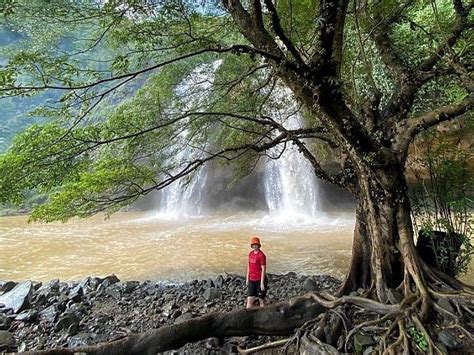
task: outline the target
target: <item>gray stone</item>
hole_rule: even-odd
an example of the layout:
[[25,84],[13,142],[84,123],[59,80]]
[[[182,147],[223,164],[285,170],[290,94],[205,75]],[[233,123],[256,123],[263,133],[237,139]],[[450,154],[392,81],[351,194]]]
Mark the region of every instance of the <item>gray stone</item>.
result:
[[104,278],[101,284],[101,285],[105,285],[103,286],[107,287],[116,283],[120,282],[120,281],[116,275],[112,274]]
[[11,319],[8,317],[4,315],[0,315],[0,330],[8,330],[11,324]]
[[0,294],[4,294],[4,293],[8,292],[14,288],[18,283],[11,281],[6,281],[0,288]]
[[94,334],[86,333],[81,333],[70,337],[68,341],[68,347],[72,348],[76,347],[83,346],[91,345],[95,337],[95,335]]
[[27,308],[29,306],[33,291],[32,281],[26,281],[21,283],[16,286],[11,290],[0,297],[0,303],[4,304],[5,308],[11,308],[15,314],[22,310]]
[[216,287],[221,288],[224,286],[224,282],[225,282],[223,277],[222,275],[218,275],[215,281],[215,283]]
[[39,313],[39,319],[43,321],[51,322],[51,323],[55,321],[58,315],[58,312],[55,306],[56,305],[52,305],[50,306]]
[[304,289],[307,291],[312,291],[317,290],[317,287],[314,281],[311,277],[307,277],[304,282]]
[[206,288],[210,288],[215,287],[214,283],[212,279],[208,279],[205,284],[204,287]]
[[205,347],[208,349],[214,349],[219,348],[219,342],[218,338],[208,338],[205,343]]
[[16,316],[15,320],[25,322],[34,322],[38,317],[38,313],[36,310],[32,309],[28,310],[26,310],[20,313]]
[[216,288],[213,287],[211,288],[206,289],[203,295],[204,299],[208,301],[217,300],[215,299],[220,299],[222,294],[220,290]]
[[116,287],[108,287],[105,292],[108,296],[109,295],[115,299],[118,300],[121,298],[121,291]]
[[460,347],[460,343],[456,337],[451,331],[447,330],[443,330],[438,333],[438,340],[444,345],[445,345],[448,350],[455,350]]
[[59,284],[59,279],[52,279],[45,284],[40,287],[37,291],[38,297],[43,296],[47,298],[58,295],[59,293],[59,288],[60,282]]
[[0,351],[8,350],[12,348],[13,347],[15,343],[14,338],[12,333],[8,331],[1,330],[0,333]]
[[188,312],[187,312],[177,317],[174,323],[177,324],[185,322],[193,318],[193,317],[192,313]]

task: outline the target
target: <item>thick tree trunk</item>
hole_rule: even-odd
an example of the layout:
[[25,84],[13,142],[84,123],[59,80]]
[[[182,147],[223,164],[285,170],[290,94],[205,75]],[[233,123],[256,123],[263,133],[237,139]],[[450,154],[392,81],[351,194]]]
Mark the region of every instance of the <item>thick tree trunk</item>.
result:
[[408,274],[417,286],[424,285],[421,270],[421,262],[414,246],[412,223],[410,213],[406,183],[401,170],[394,169],[387,169],[387,173],[375,173],[371,171],[367,171],[360,175],[360,188],[358,194],[358,202],[354,235],[351,266],[345,281],[339,292],[342,295],[361,288],[375,293],[377,299],[384,303],[388,301],[388,290],[400,286]]

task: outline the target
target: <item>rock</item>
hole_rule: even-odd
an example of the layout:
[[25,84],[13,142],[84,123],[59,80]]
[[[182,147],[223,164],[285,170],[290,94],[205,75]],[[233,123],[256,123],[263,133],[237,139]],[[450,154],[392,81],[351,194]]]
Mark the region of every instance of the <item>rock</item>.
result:
[[4,315],[0,315],[0,330],[8,330],[11,324],[11,319],[8,317]]
[[215,281],[215,283],[216,287],[221,288],[223,287],[225,282],[224,279],[222,275],[218,275]]
[[6,281],[0,288],[0,294],[3,294],[8,292],[12,290],[18,283],[11,281]]
[[372,355],[374,351],[374,350],[373,346],[370,346],[368,347],[364,350],[363,355]]
[[58,312],[55,306],[56,305],[52,305],[50,306],[39,313],[39,319],[43,321],[49,322],[51,323],[55,321],[58,315]]
[[208,279],[205,284],[204,286],[205,288],[206,289],[215,287],[214,283],[212,279]]
[[108,296],[109,295],[115,299],[118,300],[121,298],[121,294],[120,290],[116,287],[108,287],[105,292]]
[[367,347],[374,344],[375,343],[372,337],[358,333],[354,337],[354,348],[356,353],[362,353],[362,350]]
[[116,283],[120,282],[120,280],[116,275],[112,274],[104,278],[101,284],[107,287]]
[[317,286],[314,281],[311,277],[307,277],[304,282],[304,286],[303,286],[306,291],[314,291],[318,289]]
[[193,317],[192,313],[188,312],[187,312],[177,317],[174,323],[177,324],[185,322],[193,318]]
[[45,284],[40,287],[37,291],[38,297],[41,295],[47,298],[58,295],[59,293],[59,288],[60,282],[59,284],[59,279],[52,279]]
[[83,294],[84,296],[84,291],[82,283],[80,283],[72,289],[68,297],[69,300],[71,300],[76,303],[81,301]]
[[103,279],[98,277],[91,277],[89,282],[89,286],[94,290],[96,290],[103,281]]
[[14,338],[12,333],[8,331],[1,330],[0,333],[0,351],[8,350],[12,348],[13,347],[15,343]]
[[139,282],[137,281],[127,281],[122,283],[121,282],[122,289],[124,293],[131,293],[138,285],[139,287]]
[[456,337],[451,331],[447,330],[443,330],[438,333],[438,340],[449,350],[455,350],[460,347],[460,343]]
[[205,347],[208,349],[214,349],[219,348],[219,342],[218,338],[208,338],[205,343]]
[[55,331],[58,332],[62,330],[68,330],[69,327],[73,324],[79,325],[79,319],[72,313],[68,313],[70,314],[63,315],[58,321],[55,325]]
[[38,317],[38,313],[36,310],[32,309],[28,310],[26,310],[22,312],[16,316],[15,320],[25,322],[34,322]]
[[220,299],[222,294],[220,290],[216,288],[213,287],[211,288],[206,289],[203,295],[204,299],[207,301],[211,301],[213,300]]
[[94,334],[86,333],[80,333],[69,338],[68,343],[68,347],[72,348],[76,347],[83,346],[91,345],[95,337],[95,335]]
[[11,308],[15,314],[28,307],[30,303],[33,291],[33,286],[31,281],[26,281],[21,283],[16,286],[11,290],[0,297],[0,303],[4,304],[5,308]]

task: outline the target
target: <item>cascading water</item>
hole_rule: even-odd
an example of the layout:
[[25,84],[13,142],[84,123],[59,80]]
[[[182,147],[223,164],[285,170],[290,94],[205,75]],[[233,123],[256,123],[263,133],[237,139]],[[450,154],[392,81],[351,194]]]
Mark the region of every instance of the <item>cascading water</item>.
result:
[[[307,159],[298,151],[297,147],[290,143],[285,148],[279,159],[273,159],[269,158],[265,166],[264,178],[265,194],[270,215],[280,218],[289,219],[293,219],[303,217],[315,217],[320,210],[318,202],[318,189],[319,185],[318,180],[315,176],[313,168]],[[273,112],[274,117],[285,117],[280,123],[284,125],[286,129],[297,129],[303,127],[304,120],[302,116],[298,114],[291,114],[295,111],[295,103],[290,101],[282,112]],[[276,97],[280,100],[284,100],[291,96],[291,92],[287,89],[280,89],[276,90]],[[277,147],[271,151],[271,155],[279,156],[283,148]]]
[[[205,168],[202,168],[193,176],[191,181],[181,181],[170,185],[161,192],[160,201],[159,216],[167,218],[177,218],[181,216],[194,215],[200,215],[202,211],[202,192],[207,180],[207,172]],[[220,59],[210,64],[204,64],[195,69],[176,89],[176,93],[185,103],[185,109],[190,109],[194,106],[200,104],[203,99],[202,92],[210,88],[212,84],[215,72],[222,62]],[[177,140],[181,145],[179,152],[174,158],[179,162],[184,162],[192,160],[203,152],[197,151],[187,144],[188,132],[186,128],[178,135]]]

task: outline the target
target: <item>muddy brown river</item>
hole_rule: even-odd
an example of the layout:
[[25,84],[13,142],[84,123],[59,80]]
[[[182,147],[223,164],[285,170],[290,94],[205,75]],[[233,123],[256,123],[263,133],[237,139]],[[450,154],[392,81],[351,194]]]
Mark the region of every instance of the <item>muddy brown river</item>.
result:
[[[272,273],[286,273],[292,271],[305,274],[329,274],[342,279],[349,266],[354,218],[350,212],[323,214],[316,219],[294,218],[290,220],[277,216],[246,214],[214,216],[180,219],[166,219],[150,213],[138,212],[123,212],[114,215],[105,221],[102,215],[83,220],[74,220],[67,223],[54,223],[48,224],[28,223],[28,216],[0,217],[0,280],[21,280],[30,279],[44,281],[54,278],[65,280],[77,280],[89,275],[101,276],[114,273],[121,279],[155,279],[177,281],[211,277],[224,272],[244,274],[251,235],[258,235],[262,240],[262,248],[267,255],[268,271]],[[471,270],[462,279],[470,284],[474,284],[474,271],[471,265]]]

